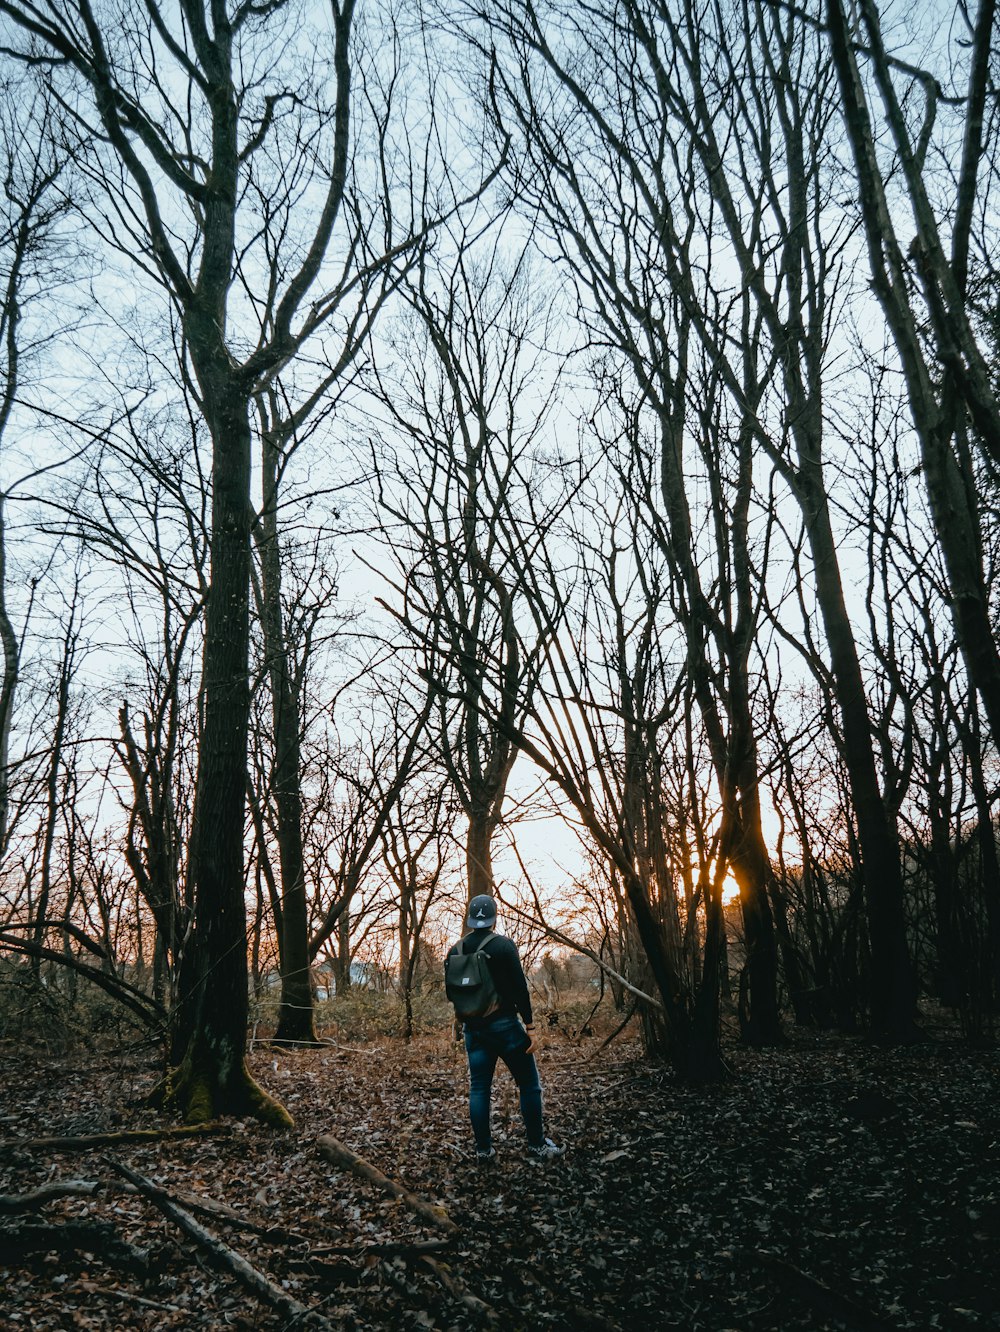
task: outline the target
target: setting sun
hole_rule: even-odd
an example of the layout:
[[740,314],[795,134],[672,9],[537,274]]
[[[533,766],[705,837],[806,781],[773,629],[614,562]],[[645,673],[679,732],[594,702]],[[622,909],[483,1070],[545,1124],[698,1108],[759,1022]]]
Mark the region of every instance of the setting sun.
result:
[[728,872],[723,882],[722,895],[723,904],[727,906],[736,902],[739,900],[739,887],[731,872]]

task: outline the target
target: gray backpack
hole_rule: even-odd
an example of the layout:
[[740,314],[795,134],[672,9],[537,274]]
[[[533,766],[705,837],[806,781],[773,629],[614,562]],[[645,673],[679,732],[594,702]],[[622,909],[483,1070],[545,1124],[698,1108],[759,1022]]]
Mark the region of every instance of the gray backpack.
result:
[[460,942],[447,956],[445,966],[445,984],[447,997],[455,1007],[456,1017],[461,1020],[488,1017],[500,1008],[500,999],[491,974],[488,956],[481,951],[485,944],[496,936],[490,931],[471,953],[462,952]]

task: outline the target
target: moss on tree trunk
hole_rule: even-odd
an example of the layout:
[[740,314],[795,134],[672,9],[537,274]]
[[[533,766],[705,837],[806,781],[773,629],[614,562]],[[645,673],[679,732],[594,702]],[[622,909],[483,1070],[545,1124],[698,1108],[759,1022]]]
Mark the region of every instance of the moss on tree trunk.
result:
[[213,1048],[204,1043],[192,1046],[181,1064],[169,1071],[160,1086],[158,1099],[163,1110],[178,1113],[185,1123],[192,1125],[206,1123],[224,1116],[256,1119],[271,1127],[284,1130],[293,1126],[292,1118],[282,1105],[261,1088],[251,1074],[241,1050]]

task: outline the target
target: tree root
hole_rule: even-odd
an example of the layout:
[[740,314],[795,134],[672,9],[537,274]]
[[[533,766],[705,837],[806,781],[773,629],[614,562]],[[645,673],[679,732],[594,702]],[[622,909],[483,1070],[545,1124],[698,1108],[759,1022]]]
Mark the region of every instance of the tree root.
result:
[[171,1069],[150,1095],[149,1102],[166,1112],[177,1112],[188,1126],[205,1124],[223,1116],[254,1119],[272,1128],[286,1130],[293,1127],[294,1120],[283,1106],[260,1087],[251,1074],[245,1058],[227,1070],[214,1067],[205,1059],[197,1062],[188,1055],[178,1067]]

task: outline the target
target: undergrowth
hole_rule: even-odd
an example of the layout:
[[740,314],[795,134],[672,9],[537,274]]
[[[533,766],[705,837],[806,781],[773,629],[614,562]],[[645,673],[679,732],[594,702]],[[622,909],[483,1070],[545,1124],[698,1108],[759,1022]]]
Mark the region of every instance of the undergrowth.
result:
[[64,1054],[78,1048],[91,1050],[103,1045],[122,1046],[148,1034],[147,1030],[132,1019],[128,1011],[101,989],[90,982],[67,971],[46,969],[37,977],[29,965],[0,958],[0,1039],[29,1047],[42,1048],[52,1054]]

